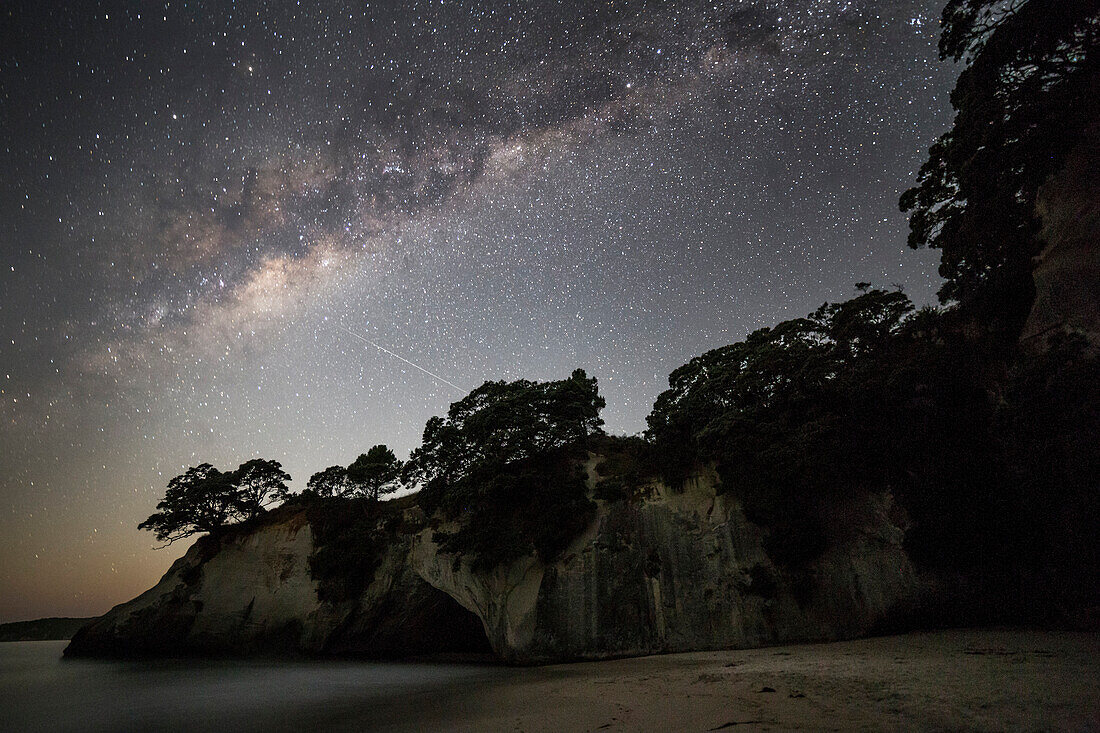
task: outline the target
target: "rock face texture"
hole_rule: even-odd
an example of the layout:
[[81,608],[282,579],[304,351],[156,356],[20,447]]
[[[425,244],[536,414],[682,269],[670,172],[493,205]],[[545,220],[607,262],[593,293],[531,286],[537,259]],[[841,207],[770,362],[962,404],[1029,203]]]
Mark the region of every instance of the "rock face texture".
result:
[[1041,343],[1052,332],[1062,329],[1083,333],[1094,345],[1100,343],[1100,240],[1100,126],[1094,126],[1084,137],[1084,141],[1072,151],[1063,170],[1049,179],[1040,190],[1037,211],[1043,224],[1041,235],[1047,245],[1036,262],[1033,275],[1036,291],[1035,300],[1021,336],[1023,342]]
[[359,598],[338,602],[322,601],[318,596],[318,584],[311,576],[309,559],[314,550],[313,535],[304,510],[283,510],[256,529],[241,528],[222,537],[201,537],[152,589],[114,608],[76,633],[65,652],[67,656],[205,655],[298,652],[310,654],[352,654],[386,657],[443,652],[490,652],[489,646],[478,620],[445,594],[424,583],[407,564],[411,536],[390,548],[372,582]]
[[601,502],[594,523],[550,566],[529,557],[487,575],[472,575],[464,562],[456,571],[450,558],[440,555],[425,534],[417,537],[411,562],[421,576],[479,616],[495,652],[507,661],[523,663],[762,645],[784,641],[833,639],[864,634],[893,610],[914,602],[920,583],[902,548],[903,530],[890,522],[890,498],[881,496],[839,510],[830,550],[814,564],[810,576],[791,581],[769,559],[762,546],[762,531],[748,521],[735,500],[715,493],[716,477],[705,471],[688,479],[678,491],[655,482],[644,501]]
[[169,570],[157,585],[129,602],[119,605],[75,634],[66,654],[118,655],[174,653],[239,653],[268,648],[294,647],[302,636],[307,619],[317,606],[315,586],[309,575],[308,558],[312,548],[310,527],[299,514],[285,522],[263,526],[251,532],[238,532],[224,538],[201,537]]
[[485,573],[472,573],[469,562],[440,552],[422,518],[390,545],[372,582],[358,598],[337,602],[320,600],[308,567],[313,537],[304,513],[283,509],[262,527],[199,540],[153,589],[115,608],[76,634],[66,655],[119,655],[179,653],[243,653],[289,649],[309,653],[379,656],[490,650],[507,662],[524,664],[851,637],[867,632],[896,609],[916,601],[920,583],[901,545],[903,537],[888,496],[874,496],[837,509],[828,551],[796,578],[776,567],[764,551],[762,530],[748,521],[734,498],[715,494],[716,476],[704,469],[676,489],[652,482],[637,500],[600,503],[594,522],[549,566],[531,556]]

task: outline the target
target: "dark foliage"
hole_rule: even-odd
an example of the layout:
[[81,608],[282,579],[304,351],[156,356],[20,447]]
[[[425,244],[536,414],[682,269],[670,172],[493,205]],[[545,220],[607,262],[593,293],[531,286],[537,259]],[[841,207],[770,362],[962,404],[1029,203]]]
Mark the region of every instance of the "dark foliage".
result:
[[403,464],[385,444],[372,446],[366,454],[362,454],[348,467],[332,466],[312,475],[308,482],[306,491],[311,495],[322,498],[349,498],[364,497],[377,502],[382,496],[395,492],[399,487]]
[[172,479],[168,485],[164,499],[157,506],[158,511],[137,526],[141,529],[153,531],[158,540],[169,544],[197,533],[218,531],[227,526],[256,517],[270,504],[286,500],[290,495],[286,484],[291,478],[276,460],[253,459],[242,464],[234,472],[223,472],[206,463],[190,468],[183,474]]
[[669,481],[676,482],[693,463],[705,461],[716,463],[724,490],[733,491],[741,500],[749,519],[771,530],[764,544],[772,559],[795,571],[820,554],[827,545],[821,510],[841,496],[883,485],[896,462],[893,437],[897,432],[891,407],[898,399],[881,380],[889,378],[879,368],[879,360],[895,346],[893,339],[913,306],[900,292],[870,290],[843,304],[826,304],[805,318],[792,320],[752,333],[744,342],[711,351],[672,373],[669,390],[659,396],[648,420],[649,432]]
[[553,558],[588,521],[595,506],[587,499],[584,478],[579,466],[590,440],[601,432],[599,412],[605,404],[595,381],[578,369],[566,380],[541,383],[527,381],[486,383],[449,408],[447,418],[433,417],[426,425],[422,447],[414,451],[405,469],[406,481],[421,486],[420,503],[426,512],[459,522],[456,531],[436,533],[445,551],[474,556],[476,566],[484,569],[535,551],[544,559]]
[[578,369],[566,380],[539,383],[526,380],[511,382],[487,382],[450,407],[446,418],[432,417],[426,425],[422,445],[413,452],[405,472],[406,479],[417,483],[429,490],[454,487],[465,480],[503,465],[568,447],[583,447],[590,436],[599,433],[603,420],[598,416],[606,402],[599,396],[596,378],[589,379],[583,370]]
[[604,458],[595,466],[598,477],[594,489],[595,498],[607,501],[626,500],[634,498],[642,485],[648,478],[659,474],[650,445],[641,437],[603,436],[592,446],[592,450]]
[[306,494],[320,498],[351,498],[356,488],[347,476],[347,467],[337,466],[330,466],[324,470],[313,474],[307,482]]
[[[938,572],[982,579],[985,604],[993,594],[999,620],[1030,619],[1053,604],[1070,608],[1096,601],[1095,586],[1085,578],[1098,561],[1094,530],[1100,523],[1096,482],[1100,472],[1100,391],[1097,356],[1082,339],[1061,335],[1039,356],[1007,346],[997,336],[974,336],[965,317],[955,311],[911,313],[901,294],[871,291],[841,306],[828,306],[809,317],[755,333],[744,342],[705,354],[673,373],[649,420],[656,455],[670,468],[695,461],[714,461],[726,488],[740,498],[750,519],[769,529],[764,546],[796,586],[808,591],[810,562],[828,546],[830,514],[848,497],[869,491],[891,490],[910,516],[907,549],[917,565]],[[1049,603],[1023,603],[1040,593]],[[858,349],[849,342],[853,333],[861,333]]]
[[750,519],[772,530],[765,543],[772,558],[792,569],[804,565],[826,547],[822,509],[857,491],[893,489],[915,520],[908,541],[914,559],[925,566],[948,569],[1017,565],[1024,556],[1047,568],[1055,558],[1036,556],[1035,532],[1067,531],[1055,518],[1036,524],[1043,504],[1086,516],[1095,485],[1098,431],[1096,382],[1086,377],[1097,365],[1081,343],[1069,340],[1037,360],[967,334],[956,314],[925,311],[909,315],[908,302],[899,294],[872,290],[845,304],[824,307],[809,317],[752,334],[745,342],[707,353],[673,373],[649,420],[651,439],[669,467],[703,459],[718,464],[724,486],[742,499]]
[[1081,337],[1059,334],[1051,338],[1050,349],[1037,358],[1021,359],[1013,364],[1003,399],[994,415],[996,432],[1002,437],[1004,457],[1008,533],[1016,538],[1015,551],[1035,589],[1067,609],[1100,604],[1100,592],[1095,581],[1095,570],[1100,564],[1100,545],[1095,538],[1100,522],[1100,379],[1100,358],[1095,347],[1089,347]]
[[386,550],[396,539],[396,529],[400,522],[399,514],[389,504],[366,497],[347,498],[306,496],[302,499],[313,534],[315,549],[309,560],[311,575],[318,583],[318,597],[323,601],[338,602],[355,599],[372,583]]
[[253,459],[242,464],[232,475],[232,483],[239,511],[247,519],[257,516],[273,503],[285,501],[290,495],[286,482],[291,481],[291,476],[283,470],[281,464],[277,461],[261,459]]
[[[883,470],[889,458],[870,450],[866,437],[878,428],[868,420],[884,406],[861,383],[865,377],[880,377],[872,366],[881,353],[894,347],[891,337],[900,329],[903,317],[913,309],[908,299],[899,292],[871,290],[844,304],[825,304],[811,315],[752,333],[744,342],[710,351],[671,373],[670,389],[660,395],[648,419],[648,436],[654,443],[667,479],[676,482],[690,466],[701,460],[717,462],[725,488],[736,490],[754,520],[770,526],[789,514],[792,492],[810,498],[877,481],[875,472]],[[841,463],[838,456],[852,457]]]
[[374,445],[366,454],[361,454],[347,469],[346,474],[348,480],[353,487],[353,494],[362,496],[372,501],[377,501],[384,495],[395,492],[399,485],[398,481],[404,465],[386,445]]
[[588,525],[596,507],[587,497],[585,475],[576,455],[564,449],[503,465],[478,483],[468,503],[459,506],[450,501],[444,502],[444,515],[460,519],[459,529],[451,531],[436,531],[433,536],[445,552],[473,556],[473,570],[487,570],[533,553],[546,561],[554,559]]
[[910,246],[939,248],[942,253],[940,272],[947,280],[940,294],[944,301],[959,301],[989,328],[1012,335],[1021,323],[1034,296],[1030,275],[1032,258],[1042,250],[1034,204],[1041,184],[1064,164],[1067,154],[1096,120],[1100,105],[1100,0],[949,0],[943,12],[942,57],[968,62],[950,98],[957,114],[953,127],[936,142],[919,174],[918,186],[904,193],[900,208],[910,212]]
[[[958,114],[953,128],[936,143],[914,189],[902,196],[901,207],[912,212],[910,245],[941,248],[942,300],[958,303],[951,310],[914,312],[902,294],[871,290],[849,301],[750,335],[744,342],[711,351],[675,371],[649,418],[649,435],[666,476],[675,480],[700,460],[717,464],[725,488],[740,497],[750,518],[768,528],[767,550],[793,576],[804,573],[829,540],[828,514],[848,496],[869,490],[892,490],[910,516],[907,549],[920,566],[983,583],[979,595],[1002,618],[1034,616],[1035,607],[1095,605],[1096,530],[1100,453],[1096,354],[1083,341],[1060,335],[1041,355],[1021,351],[1015,339],[1033,300],[1032,259],[1042,250],[1035,205],[1042,184],[1063,166],[1069,153],[1098,127],[1100,102],[1097,42],[1100,37],[1100,0],[950,0],[945,9],[941,55],[968,63],[951,98]],[[1044,597],[1030,609],[1020,599]]]

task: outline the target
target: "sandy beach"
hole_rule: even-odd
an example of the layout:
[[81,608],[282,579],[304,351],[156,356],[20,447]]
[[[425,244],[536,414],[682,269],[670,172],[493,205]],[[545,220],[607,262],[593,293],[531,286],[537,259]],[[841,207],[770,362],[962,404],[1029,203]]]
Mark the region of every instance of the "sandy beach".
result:
[[375,710],[367,715],[374,725],[401,730],[538,731],[881,730],[1100,730],[1100,635],[1011,630],[960,630],[912,634],[833,643],[671,655],[513,670],[511,674],[455,695],[403,701],[404,720],[388,718],[398,710]]
[[0,730],[60,733],[113,733],[154,729],[165,733],[224,730],[248,733],[319,731],[592,731],[835,730],[880,731],[1100,731],[1100,635],[1012,630],[960,630],[912,634],[834,643],[695,653],[519,669],[472,659],[461,662],[428,659],[387,662],[346,659],[237,659],[61,660],[62,642],[17,642],[0,646]]

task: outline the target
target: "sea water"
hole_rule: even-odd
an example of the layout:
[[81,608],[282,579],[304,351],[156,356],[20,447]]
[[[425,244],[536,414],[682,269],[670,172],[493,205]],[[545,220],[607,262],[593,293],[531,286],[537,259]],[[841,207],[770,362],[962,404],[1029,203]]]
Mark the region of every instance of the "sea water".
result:
[[406,730],[430,730],[477,704],[476,688],[508,674],[503,668],[489,665],[295,660],[148,660],[136,661],[61,659],[65,641],[0,643],[0,731],[228,731],[236,733],[251,731]]

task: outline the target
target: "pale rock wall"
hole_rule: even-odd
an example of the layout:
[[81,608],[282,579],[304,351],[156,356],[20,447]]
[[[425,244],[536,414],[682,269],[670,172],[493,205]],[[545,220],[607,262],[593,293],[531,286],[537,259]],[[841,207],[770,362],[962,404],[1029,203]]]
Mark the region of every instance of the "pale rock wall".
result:
[[[914,603],[920,590],[917,576],[902,548],[903,530],[891,521],[889,496],[876,496],[839,510],[833,547],[815,564],[810,598],[801,601],[763,551],[763,530],[748,522],[736,501],[716,494],[717,479],[712,471],[701,471],[676,491],[658,482],[649,486],[649,497],[641,502],[600,502],[594,523],[552,564],[546,566],[530,556],[487,574],[472,574],[466,561],[455,567],[452,557],[440,555],[426,533],[417,539],[411,562],[417,573],[480,617],[495,652],[506,661],[528,663],[760,645],[785,641],[836,639],[866,633],[895,609]],[[776,592],[762,595],[752,589],[752,569],[777,579]]]
[[[322,603],[308,569],[313,539],[304,512],[290,513],[256,529],[198,541],[153,589],[109,612],[76,634],[66,654],[105,655],[254,652],[280,650],[384,656],[475,649],[486,637],[496,655],[515,664],[760,645],[788,641],[845,638],[868,632],[895,608],[913,602],[919,591],[917,578],[901,546],[904,531],[892,518],[889,496],[877,496],[837,508],[830,550],[814,565],[809,591],[800,595],[763,551],[764,531],[747,520],[735,499],[716,493],[717,479],[712,470],[702,470],[676,489],[654,482],[640,501],[599,502],[595,519],[554,564],[546,565],[531,556],[486,573],[472,573],[469,563],[441,553],[426,527],[393,541],[372,582],[357,600]],[[753,583],[753,574],[775,580],[762,589]],[[590,484],[594,483],[595,456],[589,463]]]
[[191,596],[193,601],[202,604],[202,613],[197,614],[189,636],[203,645],[220,645],[229,634],[245,640],[269,639],[288,633],[289,642],[296,645],[299,634],[317,607],[316,584],[309,575],[309,557],[313,550],[312,533],[308,523],[297,521],[287,525],[274,525],[223,543],[221,549],[203,567],[201,583]]
[[240,652],[300,645],[303,633],[317,608],[316,586],[309,573],[308,557],[312,551],[312,533],[304,517],[297,515],[288,522],[263,526],[253,531],[235,533],[215,543],[214,538],[201,538],[174,564],[156,586],[132,600],[115,607],[75,635],[67,653],[107,654],[217,652]]

